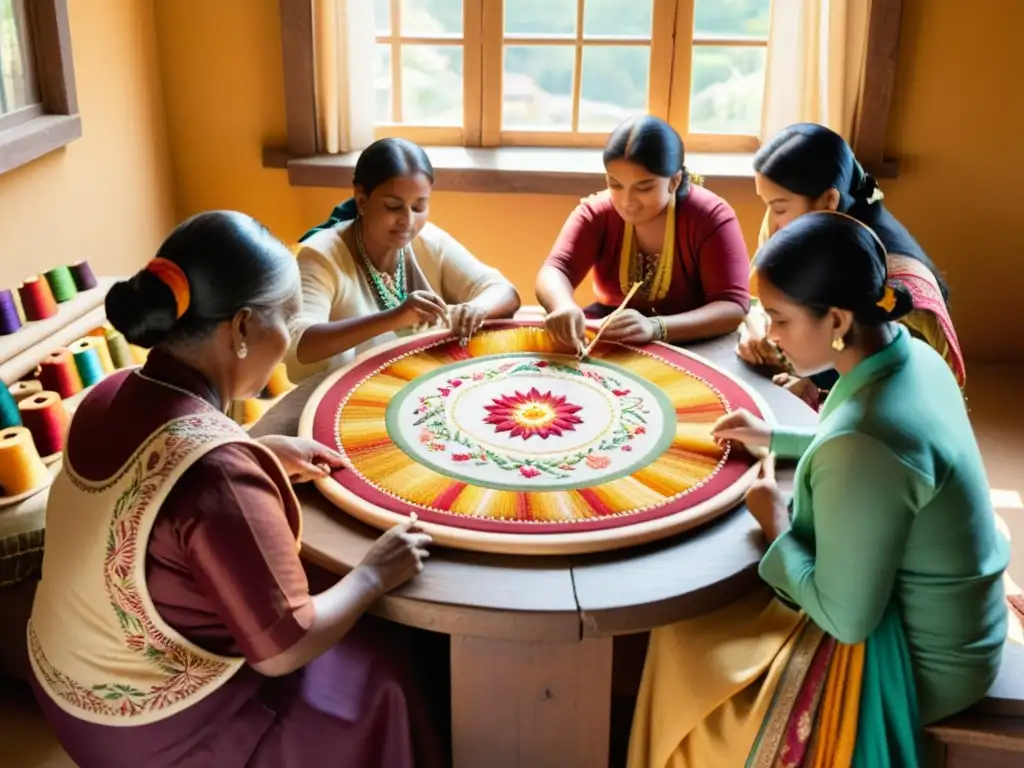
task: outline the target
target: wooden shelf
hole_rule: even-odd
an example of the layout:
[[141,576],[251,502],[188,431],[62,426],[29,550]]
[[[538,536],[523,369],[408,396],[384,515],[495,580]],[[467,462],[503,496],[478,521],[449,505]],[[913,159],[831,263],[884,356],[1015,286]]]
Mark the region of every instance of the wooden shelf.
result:
[[121,278],[99,278],[97,287],[80,293],[74,299],[58,305],[58,313],[52,317],[41,321],[28,322],[15,333],[0,337],[0,379],[8,385],[30,373],[52,349],[69,344],[105,322],[104,299],[109,288]]

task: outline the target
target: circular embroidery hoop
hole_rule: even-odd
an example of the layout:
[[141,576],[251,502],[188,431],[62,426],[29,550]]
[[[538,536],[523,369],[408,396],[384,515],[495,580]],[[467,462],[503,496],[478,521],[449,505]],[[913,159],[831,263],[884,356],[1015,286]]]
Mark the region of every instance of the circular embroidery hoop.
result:
[[656,539],[700,524],[737,505],[756,474],[755,461],[745,453],[715,443],[709,431],[715,420],[731,409],[742,408],[771,419],[766,406],[749,388],[708,362],[682,350],[658,343],[639,348],[601,342],[585,362],[556,350],[538,323],[508,321],[490,324],[464,348],[445,331],[432,332],[370,350],[348,366],[330,375],[316,390],[303,412],[299,432],[341,451],[353,466],[316,483],[325,496],[342,509],[381,530],[415,513],[438,544],[467,549],[526,554],[563,554],[611,549]]

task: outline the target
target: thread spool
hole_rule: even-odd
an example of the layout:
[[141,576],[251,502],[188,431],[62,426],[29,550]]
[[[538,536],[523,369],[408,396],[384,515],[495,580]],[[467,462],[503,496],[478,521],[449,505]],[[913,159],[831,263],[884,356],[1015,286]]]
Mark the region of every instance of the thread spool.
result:
[[13,333],[19,329],[22,325],[13,294],[9,289],[0,290],[0,335],[7,335]]
[[7,498],[16,497],[42,487],[49,483],[49,474],[38,453],[29,430],[23,427],[17,426],[0,430],[0,493]]
[[282,363],[275,367],[267,384],[266,389],[268,393],[271,397],[278,397],[290,391],[294,386],[288,377],[286,365]]
[[114,329],[108,329],[105,337],[110,356],[116,369],[120,369],[132,366],[136,364],[131,348],[121,332]]
[[68,267],[66,265],[53,268],[44,273],[46,279],[50,286],[53,295],[57,303],[64,303],[76,297],[78,292],[74,280]]
[[72,344],[71,348],[74,353],[78,348],[87,346],[95,349],[99,358],[102,370],[104,376],[113,373],[116,369],[112,359],[106,339],[102,336],[88,335],[77,341]]
[[18,405],[24,426],[32,435],[38,453],[44,460],[58,456],[63,450],[69,420],[67,412],[57,392],[42,391],[21,401]]
[[0,387],[0,429],[15,426],[22,426],[22,421],[18,408],[18,404],[8,387]]
[[243,425],[250,425],[258,421],[269,408],[270,404],[267,401],[256,398],[250,398],[245,400],[236,401],[233,411],[235,420]]
[[78,291],[85,291],[96,287],[98,283],[96,278],[89,263],[83,260],[72,264],[69,269],[74,283]]
[[43,391],[43,386],[41,382],[35,379],[30,380],[25,380],[16,382],[9,386],[9,391],[17,403],[25,398]]
[[57,303],[47,280],[34,276],[26,279],[19,288],[19,294],[24,312],[26,321],[38,321],[51,317],[57,313]]
[[66,348],[57,348],[47,355],[40,363],[40,372],[39,379],[44,389],[57,392],[64,399],[71,397],[83,389],[83,384],[71,351]]
[[89,343],[88,339],[81,339],[72,344],[70,348],[83,388],[88,388],[99,382],[104,376],[103,366],[96,346]]

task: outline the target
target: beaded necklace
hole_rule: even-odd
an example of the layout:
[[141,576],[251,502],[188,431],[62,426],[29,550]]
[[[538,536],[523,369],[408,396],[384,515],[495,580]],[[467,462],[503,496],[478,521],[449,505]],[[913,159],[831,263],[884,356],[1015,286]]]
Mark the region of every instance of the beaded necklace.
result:
[[398,308],[406,299],[407,291],[405,272],[406,248],[402,248],[398,254],[398,260],[394,278],[390,275],[377,269],[367,255],[362,238],[361,224],[357,219],[355,227],[355,238],[358,252],[370,282],[375,290],[378,303],[383,310]]

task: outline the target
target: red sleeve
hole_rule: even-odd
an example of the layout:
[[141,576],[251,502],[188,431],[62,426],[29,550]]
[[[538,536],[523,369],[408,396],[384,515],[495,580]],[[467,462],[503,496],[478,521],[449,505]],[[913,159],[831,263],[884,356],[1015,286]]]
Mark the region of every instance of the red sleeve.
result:
[[697,243],[698,263],[701,283],[707,303],[718,301],[727,301],[739,304],[746,313],[750,307],[750,264],[747,249],[740,225],[733,209],[724,201],[719,198],[702,218],[708,223]]
[[214,449],[186,471],[163,505],[174,517],[186,565],[199,588],[210,601],[250,664],[265,660],[284,652],[304,636],[313,622],[315,612],[293,532],[287,519],[281,492],[262,467],[255,453],[241,444],[231,444]]
[[607,211],[599,204],[593,204],[593,198],[587,198],[582,200],[564,224],[551,252],[545,261],[544,266],[551,267],[563,273],[575,289],[584,280],[594,265],[604,246],[607,227]]

